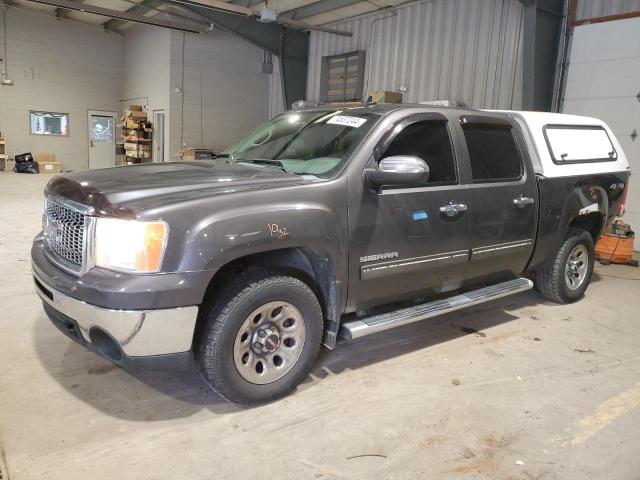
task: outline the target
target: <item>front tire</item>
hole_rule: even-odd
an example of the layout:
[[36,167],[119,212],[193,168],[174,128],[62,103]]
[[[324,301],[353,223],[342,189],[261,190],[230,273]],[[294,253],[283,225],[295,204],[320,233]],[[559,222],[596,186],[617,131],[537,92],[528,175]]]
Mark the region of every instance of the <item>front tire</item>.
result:
[[572,303],[582,298],[589,284],[593,272],[595,256],[593,239],[589,233],[580,229],[571,229],[562,245],[555,256],[550,257],[536,272],[536,286],[540,293],[548,299],[558,303]]
[[316,296],[308,286],[298,279],[273,272],[261,271],[246,271],[237,277],[208,309],[194,345],[196,362],[205,381],[220,395],[233,403],[249,406],[273,401],[290,393],[306,377],[321,345],[323,321],[322,312]]

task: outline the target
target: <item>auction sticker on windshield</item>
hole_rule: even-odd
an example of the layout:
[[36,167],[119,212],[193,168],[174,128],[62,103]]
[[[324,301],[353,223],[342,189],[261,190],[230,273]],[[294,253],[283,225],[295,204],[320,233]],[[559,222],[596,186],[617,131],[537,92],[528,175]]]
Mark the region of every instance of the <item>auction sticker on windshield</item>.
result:
[[357,128],[364,124],[367,120],[367,119],[351,116],[335,115],[331,119],[327,121],[327,124],[332,124],[352,127]]

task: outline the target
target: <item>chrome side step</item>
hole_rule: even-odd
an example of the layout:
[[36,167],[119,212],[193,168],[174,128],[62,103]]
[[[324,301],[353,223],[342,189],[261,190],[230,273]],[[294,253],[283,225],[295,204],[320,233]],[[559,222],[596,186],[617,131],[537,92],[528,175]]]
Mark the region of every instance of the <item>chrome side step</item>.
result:
[[516,278],[511,280],[450,297],[394,311],[371,316],[348,322],[341,326],[339,334],[340,339],[349,341],[358,338],[447,313],[483,303],[489,301],[525,291],[533,288],[533,282],[525,278]]

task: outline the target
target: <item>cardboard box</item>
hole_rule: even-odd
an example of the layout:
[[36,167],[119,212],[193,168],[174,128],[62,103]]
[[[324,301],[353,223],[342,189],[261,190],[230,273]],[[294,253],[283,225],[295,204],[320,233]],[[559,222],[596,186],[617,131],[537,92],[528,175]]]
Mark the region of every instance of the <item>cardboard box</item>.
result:
[[151,152],[147,151],[127,151],[126,156],[128,162],[130,157],[131,158],[138,159],[147,158],[151,158]]
[[34,160],[38,163],[56,162],[56,159],[55,154],[51,153],[45,153],[39,152],[41,153],[35,153],[34,156]]
[[146,112],[138,111],[128,111],[125,115],[129,118],[135,119],[140,121],[141,120],[146,120],[147,116]]
[[401,103],[403,95],[399,92],[387,91],[376,91],[371,93],[372,101],[378,103]]
[[214,153],[211,149],[198,148],[194,148],[192,149],[184,149],[179,152],[178,156],[180,160],[185,161],[190,161],[206,159],[211,159]]
[[130,150],[150,151],[152,146],[148,143],[144,143],[126,142],[124,145],[125,150],[129,151]]
[[143,107],[139,105],[129,105],[128,110],[131,111],[136,111],[140,112],[144,109],[141,108]]
[[39,167],[41,173],[61,173],[61,166],[59,162],[55,161],[41,161],[43,162],[38,161]]
[[[125,112],[120,119],[120,121],[125,128],[139,128],[138,122],[142,122],[147,120],[147,113],[141,110],[141,106],[139,110],[132,110],[130,109]],[[129,107],[138,107],[134,105]]]

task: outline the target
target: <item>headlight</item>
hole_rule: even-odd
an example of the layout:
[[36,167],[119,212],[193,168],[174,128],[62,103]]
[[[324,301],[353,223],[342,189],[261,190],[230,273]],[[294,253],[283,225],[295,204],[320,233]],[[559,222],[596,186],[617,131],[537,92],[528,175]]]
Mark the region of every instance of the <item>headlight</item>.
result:
[[139,273],[150,273],[159,271],[160,269],[168,232],[168,226],[164,221],[146,222],[105,218],[98,218],[96,223],[95,238],[95,260],[96,266],[114,270]]

